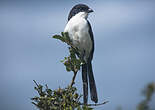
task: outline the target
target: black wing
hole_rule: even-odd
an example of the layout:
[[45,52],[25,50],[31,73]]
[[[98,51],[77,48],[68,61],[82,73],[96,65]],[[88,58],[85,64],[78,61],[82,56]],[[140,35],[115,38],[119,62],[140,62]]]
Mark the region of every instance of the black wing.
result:
[[87,20],[89,28],[89,32],[92,42],[92,48],[89,58],[90,62],[93,58],[94,48],[94,38],[91,26],[89,21]]
[[94,48],[94,39],[92,29],[90,24],[89,21],[87,21],[89,26],[89,31],[90,37],[92,41],[92,49],[89,57],[87,67],[88,71],[88,75],[90,90],[91,96],[91,100],[95,102],[96,104],[98,101],[98,99],[96,86],[94,77],[93,73],[92,64],[91,62],[93,58]]

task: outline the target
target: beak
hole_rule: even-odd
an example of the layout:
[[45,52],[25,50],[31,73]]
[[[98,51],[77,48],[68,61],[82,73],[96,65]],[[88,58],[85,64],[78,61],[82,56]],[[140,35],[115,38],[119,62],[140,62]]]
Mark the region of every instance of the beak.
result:
[[88,13],[94,12],[90,7],[88,10]]

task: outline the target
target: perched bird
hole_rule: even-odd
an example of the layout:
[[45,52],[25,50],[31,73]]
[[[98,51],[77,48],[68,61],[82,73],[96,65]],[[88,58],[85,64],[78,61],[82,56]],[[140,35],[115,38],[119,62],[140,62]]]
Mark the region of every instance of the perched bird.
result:
[[93,10],[86,5],[84,4],[77,4],[79,5],[75,5],[71,10],[68,17],[68,21],[66,26],[64,30],[64,32],[68,32],[70,38],[74,46],[78,48],[81,60],[82,60],[86,63],[82,64],[82,71],[83,89],[83,96],[84,104],[87,104],[88,100],[88,81],[89,79],[90,92],[91,96],[91,100],[95,102],[96,104],[98,101],[96,86],[95,82],[92,68],[92,64],[91,62],[93,58],[94,48],[94,41],[92,29],[90,24],[88,20],[87,20],[89,13],[93,12]]

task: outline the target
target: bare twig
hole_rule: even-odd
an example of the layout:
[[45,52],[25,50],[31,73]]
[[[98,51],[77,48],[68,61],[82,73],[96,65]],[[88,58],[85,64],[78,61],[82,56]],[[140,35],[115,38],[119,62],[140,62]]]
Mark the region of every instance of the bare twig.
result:
[[36,87],[40,87],[39,86],[35,80],[32,81],[38,86]]
[[109,102],[110,101],[104,101],[106,102],[95,104],[83,104],[83,103],[80,105],[92,106],[98,106],[103,105]]
[[77,71],[74,71],[74,76],[72,77],[72,81],[70,86],[72,87],[75,82],[76,74],[77,76]]

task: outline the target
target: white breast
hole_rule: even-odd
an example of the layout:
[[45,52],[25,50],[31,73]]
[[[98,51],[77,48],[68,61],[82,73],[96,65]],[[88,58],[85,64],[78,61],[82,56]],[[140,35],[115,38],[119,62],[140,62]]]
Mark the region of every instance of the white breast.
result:
[[85,14],[87,13],[81,12],[80,13],[71,18],[67,24],[65,28],[64,32],[68,32],[69,34],[69,36],[72,41],[74,46],[78,48],[81,54],[84,54],[84,58],[86,62],[90,54],[92,47],[92,43],[89,33],[89,27],[86,19],[88,15]]

